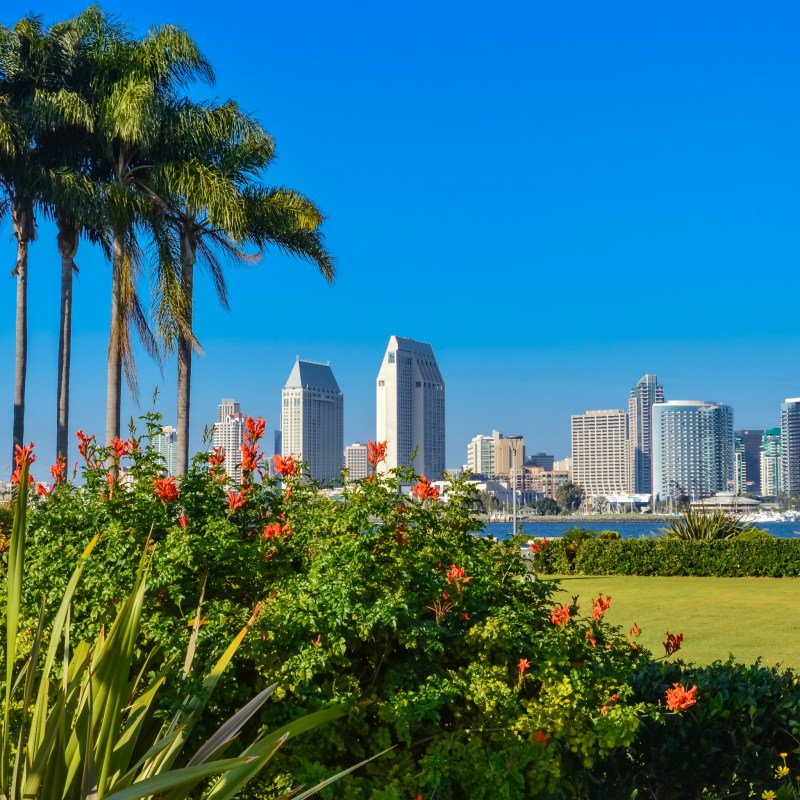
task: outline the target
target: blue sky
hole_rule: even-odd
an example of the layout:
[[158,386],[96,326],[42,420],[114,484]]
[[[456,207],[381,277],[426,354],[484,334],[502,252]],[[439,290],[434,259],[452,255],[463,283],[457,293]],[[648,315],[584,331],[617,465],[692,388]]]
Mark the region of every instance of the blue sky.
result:
[[[198,287],[197,333],[206,353],[194,363],[192,421],[196,447],[222,396],[239,398],[244,410],[279,426],[280,391],[296,356],[330,362],[345,396],[345,436],[348,442],[374,436],[374,385],[381,358],[391,333],[432,343],[447,385],[447,464],[461,465],[470,437],[496,429],[526,435],[529,449],[569,454],[569,415],[593,408],[625,408],[629,388],[645,371],[659,374],[668,399],[709,399],[733,405],[736,428],[776,426],[780,401],[800,394],[796,311],[800,249],[800,62],[796,54],[800,8],[792,3],[703,2],[525,3],[239,2],[221,16],[218,2],[104,2],[140,32],[157,22],[186,26],[214,65],[218,80],[205,96],[234,97],[274,134],[280,158],[266,179],[303,190],[325,210],[328,243],[337,260],[338,279],[329,287],[309,266],[268,252],[259,267],[230,272],[231,314],[218,309],[207,280]],[[27,432],[48,457],[54,446],[59,265],[51,227],[42,222],[30,256],[31,334]],[[78,255],[72,427],[103,433],[110,269],[84,244]],[[11,441],[14,281],[0,279],[0,387],[0,441]],[[175,359],[159,368],[140,354],[141,410],[147,409],[155,385],[166,422],[174,422]],[[31,9],[52,21],[81,10],[81,2],[41,0]],[[0,231],[0,250],[10,271],[15,250],[7,223]],[[5,3],[0,22],[10,25],[27,9]],[[126,395],[123,416],[140,413]]]

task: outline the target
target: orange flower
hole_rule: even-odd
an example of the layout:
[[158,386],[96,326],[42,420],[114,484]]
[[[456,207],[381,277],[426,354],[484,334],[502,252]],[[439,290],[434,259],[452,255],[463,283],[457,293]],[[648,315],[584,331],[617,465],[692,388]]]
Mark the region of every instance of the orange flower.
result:
[[109,500],[113,500],[114,491],[115,483],[115,477],[113,473],[110,472],[106,474],[105,479],[109,492]]
[[38,496],[47,497],[51,493],[55,487],[51,487],[49,493],[44,483],[36,483],[36,493]]
[[244,505],[246,497],[244,491],[240,491],[236,492],[232,491],[228,491],[227,493],[229,509],[232,513]]
[[545,537],[541,542],[537,542],[534,540],[530,540],[527,545],[535,557],[543,548],[547,546],[547,540]]
[[439,488],[433,486],[430,480],[427,479],[424,475],[420,475],[418,483],[412,488],[412,494],[416,495],[421,502],[424,502],[427,498],[433,500],[438,499],[440,492]]
[[666,703],[668,708],[672,711],[683,710],[696,704],[698,687],[695,685],[688,690],[679,683],[675,683],[672,689],[666,689]]
[[208,462],[212,468],[224,465],[225,461],[225,453],[223,447],[215,447],[209,455]]
[[163,478],[155,478],[153,482],[155,493],[164,505],[169,502],[175,501],[178,497],[178,487],[173,477],[168,476]]
[[263,452],[259,450],[257,445],[251,445],[242,444],[240,448],[242,455],[241,469],[245,472],[252,472],[257,469],[258,463],[261,458],[263,458]]
[[187,525],[187,519],[186,517],[183,513],[178,519],[179,524],[180,524],[183,529],[186,529]]
[[79,442],[78,450],[84,460],[88,461],[88,450],[90,445],[95,441],[95,437],[85,435],[82,429],[75,432]]
[[263,534],[264,538],[271,539],[283,535],[286,530],[290,530],[288,524],[282,527],[281,523],[276,522],[276,523],[267,524],[264,529]]
[[[35,444],[31,443],[26,447],[15,445],[15,469],[11,477],[11,482],[15,485],[19,485],[21,478],[22,469],[24,465],[30,466],[36,461],[36,457],[33,453],[34,445]],[[28,478],[28,483],[32,484],[34,480],[33,476],[29,473]]]
[[668,656],[673,654],[681,649],[681,645],[684,638],[683,633],[675,635],[666,631],[667,640],[663,643],[665,650],[665,655]]
[[533,743],[544,748],[547,745],[550,739],[550,734],[537,729],[533,736]]
[[273,459],[275,472],[285,477],[292,477],[297,475],[299,471],[299,466],[292,455],[285,457],[276,454]]
[[55,464],[50,466],[50,472],[56,484],[64,483],[66,478],[66,459],[62,456],[58,456]]
[[596,638],[592,635],[592,631],[588,629],[585,633],[585,638],[589,640],[593,647],[596,647],[597,643],[597,642]]
[[641,632],[638,624],[634,623],[633,627],[629,630],[629,638],[634,638],[639,636]]
[[387,442],[375,442],[371,440],[368,440],[368,461],[373,467],[377,467],[377,463],[386,462]]
[[569,603],[564,603],[563,605],[554,607],[550,617],[552,624],[559,626],[565,626],[569,620],[570,616],[570,607]]
[[252,416],[248,416],[245,421],[245,436],[253,445],[261,439],[264,433],[266,422],[260,415],[255,421]]
[[530,666],[530,662],[525,658],[521,658],[518,664],[518,668],[520,677],[523,676]]
[[592,600],[593,611],[592,616],[593,620],[601,620],[606,610],[609,608],[611,600],[610,595],[604,598],[601,592],[596,601]]
[[113,457],[115,461],[119,461],[122,458],[130,454],[132,450],[132,444],[130,440],[122,440],[116,436],[110,446],[113,451]]

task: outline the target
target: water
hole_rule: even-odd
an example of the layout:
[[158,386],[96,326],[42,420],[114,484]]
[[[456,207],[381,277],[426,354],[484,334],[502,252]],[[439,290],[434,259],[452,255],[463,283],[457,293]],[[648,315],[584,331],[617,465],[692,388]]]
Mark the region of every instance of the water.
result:
[[[550,538],[559,537],[572,527],[580,527],[597,531],[606,530],[618,531],[622,538],[640,538],[659,533],[662,528],[666,527],[667,523],[655,521],[641,522],[636,521],[604,522],[594,522],[590,520],[575,520],[567,522],[553,522],[547,521],[518,523],[518,527],[523,534]],[[794,538],[800,535],[800,522],[757,523],[753,526],[763,529],[777,538]],[[510,522],[486,523],[483,533],[503,540],[511,535],[512,526]]]

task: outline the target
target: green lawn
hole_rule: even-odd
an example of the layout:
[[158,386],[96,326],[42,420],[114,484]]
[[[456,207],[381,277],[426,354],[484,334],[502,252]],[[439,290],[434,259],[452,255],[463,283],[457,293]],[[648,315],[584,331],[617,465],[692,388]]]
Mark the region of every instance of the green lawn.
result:
[[[684,634],[685,638],[679,656],[690,662],[705,664],[733,655],[740,662],[751,663],[760,657],[765,664],[777,664],[800,670],[800,579],[682,577],[560,576],[560,602],[578,594],[582,613],[591,612],[591,599],[601,592],[613,598],[605,619],[628,631],[635,621],[642,631],[640,642],[657,656],[662,656],[666,631]],[[555,576],[543,576],[541,580],[553,580]]]

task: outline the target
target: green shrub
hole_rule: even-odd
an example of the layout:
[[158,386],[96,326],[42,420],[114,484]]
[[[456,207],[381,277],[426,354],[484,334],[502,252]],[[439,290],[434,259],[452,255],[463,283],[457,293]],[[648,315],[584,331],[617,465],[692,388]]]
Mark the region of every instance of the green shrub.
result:
[[688,508],[681,515],[670,522],[663,532],[666,537],[676,539],[705,541],[731,539],[754,530],[754,526],[744,522],[740,516],[733,516],[720,509],[709,510]]

